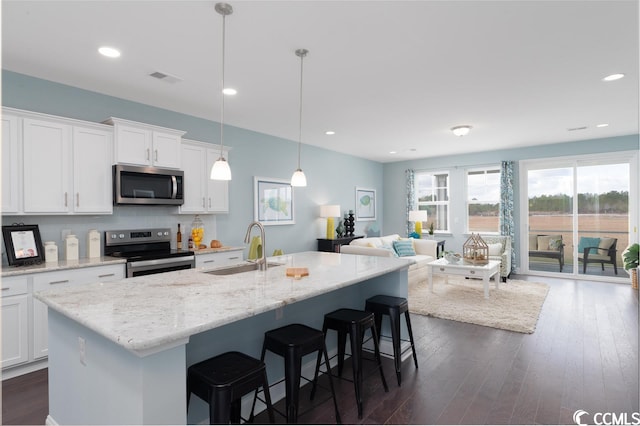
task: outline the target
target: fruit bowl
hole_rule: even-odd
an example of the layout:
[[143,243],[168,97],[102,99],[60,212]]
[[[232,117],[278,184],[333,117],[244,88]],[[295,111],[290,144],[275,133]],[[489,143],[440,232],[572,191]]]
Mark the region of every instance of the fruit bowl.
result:
[[458,254],[454,253],[448,253],[444,256],[447,261],[448,262],[454,264],[459,262],[461,258],[462,257]]

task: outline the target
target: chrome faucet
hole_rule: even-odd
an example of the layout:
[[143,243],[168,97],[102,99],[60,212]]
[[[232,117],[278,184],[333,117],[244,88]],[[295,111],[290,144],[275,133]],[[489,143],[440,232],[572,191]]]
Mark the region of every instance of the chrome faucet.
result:
[[260,259],[256,260],[256,262],[259,266],[259,270],[263,271],[267,271],[267,265],[265,243],[265,231],[263,225],[258,221],[253,221],[249,226],[246,233],[245,239],[245,243],[250,243],[250,235],[253,227],[256,226],[259,228],[260,232],[262,248],[262,253]]

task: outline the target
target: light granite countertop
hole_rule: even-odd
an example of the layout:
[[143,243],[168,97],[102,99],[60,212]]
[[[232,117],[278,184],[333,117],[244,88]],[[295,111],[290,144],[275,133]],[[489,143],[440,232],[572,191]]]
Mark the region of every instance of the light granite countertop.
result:
[[[283,264],[264,271],[253,271],[223,276],[210,274],[194,269],[184,270],[144,276],[103,283],[99,282],[78,287],[41,291],[33,295],[52,309],[90,329],[141,357],[187,341],[189,336],[269,311],[394,271],[408,268],[411,262],[400,258],[361,256],[320,252],[304,252],[269,258],[269,261]],[[286,267],[308,267],[309,275],[299,280],[285,276]]]
[[193,252],[197,255],[225,252],[233,251],[244,250],[244,247],[224,246],[225,247],[216,248],[194,249]]
[[71,269],[77,269],[89,267],[104,266],[116,264],[122,264],[126,263],[126,259],[107,256],[96,258],[83,258],[73,261],[67,261],[61,260],[57,262],[47,263],[43,262],[43,263],[25,266],[2,266],[2,270],[1,277],[7,277],[16,276],[28,274],[50,272]]

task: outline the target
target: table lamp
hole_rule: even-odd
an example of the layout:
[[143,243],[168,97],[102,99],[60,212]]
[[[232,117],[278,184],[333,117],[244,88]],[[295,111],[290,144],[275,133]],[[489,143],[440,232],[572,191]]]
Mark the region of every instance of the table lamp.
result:
[[420,237],[422,234],[422,222],[427,221],[428,217],[426,210],[415,210],[409,212],[409,221],[415,222],[415,231]]
[[340,205],[325,205],[321,207],[320,212],[320,216],[327,219],[326,238],[331,240],[336,238],[335,237],[334,217],[340,217],[341,213]]

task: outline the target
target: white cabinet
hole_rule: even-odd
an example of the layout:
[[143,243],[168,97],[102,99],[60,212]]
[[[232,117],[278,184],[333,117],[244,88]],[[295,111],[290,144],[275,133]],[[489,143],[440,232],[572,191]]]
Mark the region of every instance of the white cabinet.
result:
[[[112,196],[111,169],[113,154],[113,141],[112,128],[108,126],[24,111],[3,108],[3,168],[2,172],[3,190],[3,214],[111,214],[113,210]],[[4,138],[9,138],[6,144]]]
[[[184,194],[184,203],[179,209],[179,213],[186,214],[229,213],[228,185],[228,181],[215,181],[210,179],[210,171],[213,164],[220,156],[220,150],[212,145],[207,143],[187,140],[183,140],[182,149],[182,162],[181,167],[184,172],[185,189]],[[224,156],[228,159],[228,152],[224,150]]]
[[23,166],[24,192],[24,213],[66,213],[70,211],[71,196],[70,192],[71,182],[70,178],[71,172],[70,162],[71,158],[71,126],[55,122],[25,118],[23,122],[23,153],[25,161]]
[[[123,264],[116,265],[100,266],[85,268],[52,272],[37,274],[33,274],[33,291],[35,292],[55,288],[69,287],[97,282],[104,282],[122,279],[125,277],[125,268]],[[47,356],[48,352],[48,329],[47,306],[35,298],[33,300],[33,329],[32,352],[32,359],[36,360]]]
[[198,254],[196,253],[195,259],[196,263],[196,268],[213,269],[224,266],[240,263],[243,261],[243,249],[239,248],[240,249],[221,252]]
[[104,122],[114,126],[115,142],[115,161],[120,164],[128,164],[169,168],[179,169],[181,164],[180,160],[181,150],[181,137],[186,132],[129,121],[113,117]]
[[26,277],[2,278],[2,309],[1,313],[2,329],[2,360],[1,364],[3,368],[27,362],[29,360],[28,347],[28,334],[29,330],[28,325],[28,280]]
[[21,209],[20,196],[20,174],[21,170],[19,146],[19,117],[3,113],[2,120],[2,212],[6,214],[15,214],[19,213]]

